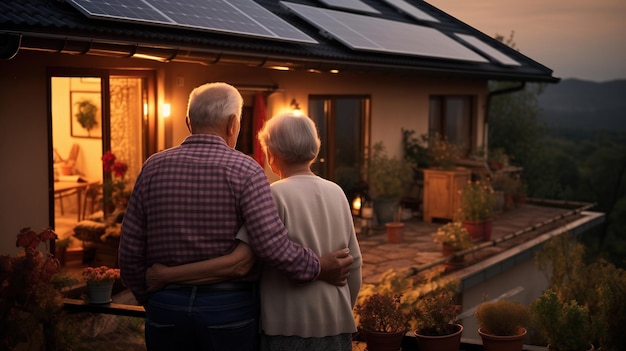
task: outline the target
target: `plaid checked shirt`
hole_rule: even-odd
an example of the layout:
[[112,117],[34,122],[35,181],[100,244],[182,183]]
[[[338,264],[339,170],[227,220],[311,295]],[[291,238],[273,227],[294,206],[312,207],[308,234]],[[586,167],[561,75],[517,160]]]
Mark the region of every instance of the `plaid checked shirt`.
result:
[[[143,304],[147,298],[145,279],[145,270],[155,263],[173,266],[207,259],[230,253],[236,244],[235,235],[245,221],[248,230],[249,242],[258,258],[283,272],[291,279],[302,282],[314,280],[319,274],[320,266],[318,258],[310,249],[304,248],[288,240],[287,232],[277,213],[271,194],[268,180],[263,170],[252,158],[228,147],[222,138],[209,135],[191,135],[180,145],[153,155],[145,162],[134,187],[123,222],[119,253],[119,261],[123,283],[133,292],[139,302]],[[257,278],[251,275],[248,280]]]

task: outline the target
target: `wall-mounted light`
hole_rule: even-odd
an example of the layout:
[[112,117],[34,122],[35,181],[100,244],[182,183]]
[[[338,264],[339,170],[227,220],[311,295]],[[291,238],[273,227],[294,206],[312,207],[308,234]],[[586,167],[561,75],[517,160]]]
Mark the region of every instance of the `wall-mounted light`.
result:
[[161,116],[164,118],[168,118],[171,114],[171,105],[168,103],[165,103],[161,104]]
[[296,115],[301,115],[302,113],[299,104],[296,100],[297,99],[293,98],[290,104],[292,111],[293,114]]
[[362,201],[361,196],[357,194],[354,198],[352,202],[352,214],[356,216],[360,216],[362,208]]

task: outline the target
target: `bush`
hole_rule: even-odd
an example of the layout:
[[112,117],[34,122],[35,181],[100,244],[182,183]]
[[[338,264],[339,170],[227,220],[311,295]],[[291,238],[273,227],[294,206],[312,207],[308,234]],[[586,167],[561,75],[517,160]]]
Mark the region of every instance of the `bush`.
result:
[[482,303],[477,309],[476,316],[479,322],[479,327],[486,333],[499,336],[509,336],[518,335],[521,328],[526,328],[530,321],[530,312],[528,307],[517,302],[505,300],[494,301]]

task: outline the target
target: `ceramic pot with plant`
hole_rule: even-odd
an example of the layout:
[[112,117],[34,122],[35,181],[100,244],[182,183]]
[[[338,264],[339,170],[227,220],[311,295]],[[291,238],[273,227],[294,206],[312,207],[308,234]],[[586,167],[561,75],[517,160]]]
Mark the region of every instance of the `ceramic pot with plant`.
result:
[[120,278],[120,270],[116,268],[112,268],[105,266],[98,267],[87,267],[83,269],[82,275],[87,285],[89,303],[96,304],[107,304],[111,302],[112,291],[114,282]]
[[381,141],[373,145],[370,156],[366,160],[366,165],[365,169],[369,187],[369,194],[372,198],[374,203],[374,209],[379,225],[393,221],[393,216],[399,206],[399,201],[406,192],[413,178],[414,166],[412,162],[403,158],[392,157],[387,154],[385,146]]
[[491,236],[495,199],[493,190],[489,184],[481,181],[469,181],[461,191],[460,206],[460,213],[463,225],[467,230],[473,239],[482,240],[490,240]]
[[456,303],[456,283],[449,283],[440,287],[434,291],[422,297],[417,304],[417,327],[415,331],[418,345],[420,351],[458,351],[460,347],[460,341],[463,328],[461,324],[456,323],[456,318],[460,310],[461,306]]
[[532,320],[534,324],[545,337],[550,351],[582,351],[593,350],[594,348],[590,341],[591,337],[590,315],[587,307],[580,305],[574,300],[568,302],[560,300],[556,293],[552,289],[547,289],[541,296],[531,303],[530,308]]
[[478,332],[483,342],[484,351],[520,351],[523,349],[524,339],[527,333],[526,327],[530,324],[530,312],[528,307],[518,302],[506,300],[493,301],[485,302],[479,305],[476,311],[476,315],[479,325]]

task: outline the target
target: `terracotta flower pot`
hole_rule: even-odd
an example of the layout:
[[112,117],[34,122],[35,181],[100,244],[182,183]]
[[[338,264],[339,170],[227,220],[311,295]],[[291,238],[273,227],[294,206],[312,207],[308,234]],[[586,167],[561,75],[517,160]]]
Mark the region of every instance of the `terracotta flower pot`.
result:
[[387,238],[389,243],[401,243],[405,240],[403,240],[403,235],[404,223],[400,222],[388,222],[390,223],[386,223],[386,228]]
[[485,333],[482,328],[478,328],[478,333],[481,337],[484,351],[521,351],[523,348],[524,339],[527,333],[527,329],[523,328],[521,333],[517,335],[509,336],[499,336]]
[[463,329],[463,326],[459,324],[454,324],[458,329],[458,331],[452,334],[441,336],[432,336],[422,335],[415,331],[416,339],[417,337],[418,349],[421,351],[457,351],[460,349],[461,337]]
[[493,220],[492,218],[480,221],[473,221],[463,220],[462,223],[463,227],[467,230],[471,238],[477,240],[486,241],[491,240],[492,228]]
[[368,351],[400,351],[405,332],[399,332],[387,333],[370,331],[366,331],[365,334],[366,342]]

